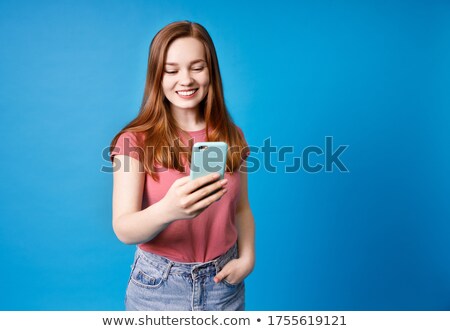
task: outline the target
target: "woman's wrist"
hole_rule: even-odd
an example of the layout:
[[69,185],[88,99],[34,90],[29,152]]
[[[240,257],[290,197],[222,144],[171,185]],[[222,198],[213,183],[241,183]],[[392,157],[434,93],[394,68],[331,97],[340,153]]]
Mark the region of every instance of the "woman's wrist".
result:
[[250,269],[250,270],[254,270],[253,269],[255,262],[255,258],[254,254],[248,253],[249,254],[244,254],[239,256],[239,260],[243,261]]
[[170,202],[169,204],[165,197],[164,196],[161,200],[156,203],[155,202],[155,207],[157,207],[161,216],[162,223],[166,225],[168,225],[177,220],[174,215],[172,209],[171,207],[170,209]]

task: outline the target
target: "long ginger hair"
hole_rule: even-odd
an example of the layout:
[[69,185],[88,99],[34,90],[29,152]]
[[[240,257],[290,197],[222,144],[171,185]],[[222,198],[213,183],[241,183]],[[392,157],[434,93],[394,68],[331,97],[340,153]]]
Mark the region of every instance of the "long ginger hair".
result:
[[168,48],[175,39],[186,37],[193,37],[199,40],[204,46],[210,81],[207,95],[199,105],[200,115],[206,122],[206,141],[225,141],[229,146],[226,168],[227,172],[234,172],[239,168],[243,155],[244,149],[248,148],[241,133],[234,123],[225,106],[223,88],[216,51],[212,40],[206,29],[200,24],[187,21],[179,21],[167,25],[156,34],[150,45],[146,79],[143,98],[138,116],[123,128],[114,138],[111,143],[110,150],[112,152],[120,135],[125,132],[144,133],[136,135],[138,146],[142,151],[144,170],[151,175],[153,179],[159,181],[158,171],[155,164],[167,169],[175,169],[181,172],[185,172],[185,165],[190,164],[191,152],[191,140],[188,147],[180,144],[179,134],[189,137],[182,129],[178,127],[170,111],[170,102],[165,98],[162,88],[162,80],[164,72],[164,64]]

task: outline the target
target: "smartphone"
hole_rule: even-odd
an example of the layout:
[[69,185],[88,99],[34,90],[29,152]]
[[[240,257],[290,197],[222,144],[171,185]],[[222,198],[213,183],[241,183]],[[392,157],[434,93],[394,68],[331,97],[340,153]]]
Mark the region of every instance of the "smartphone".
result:
[[228,146],[225,142],[198,142],[193,145],[190,169],[190,178],[194,179],[205,176],[212,173],[220,173],[220,178],[219,180],[224,178],[225,171]]

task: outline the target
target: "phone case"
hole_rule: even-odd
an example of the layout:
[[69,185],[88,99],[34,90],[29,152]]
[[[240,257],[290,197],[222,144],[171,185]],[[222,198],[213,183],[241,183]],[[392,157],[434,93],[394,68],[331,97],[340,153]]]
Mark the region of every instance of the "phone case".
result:
[[207,175],[211,173],[219,173],[222,180],[224,177],[228,146],[225,142],[199,142],[194,144],[192,151],[191,163],[190,168],[190,178],[195,179]]

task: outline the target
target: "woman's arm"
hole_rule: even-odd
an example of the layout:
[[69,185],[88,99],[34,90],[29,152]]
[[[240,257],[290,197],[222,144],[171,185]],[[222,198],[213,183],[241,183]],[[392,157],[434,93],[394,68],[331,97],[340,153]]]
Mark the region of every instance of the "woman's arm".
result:
[[237,207],[236,216],[236,223],[238,231],[238,246],[239,258],[247,261],[252,271],[255,261],[255,229],[254,218],[250,206],[248,196],[248,185],[246,161],[245,160],[242,167],[244,170],[240,174],[241,185],[240,192],[240,196]]
[[239,254],[238,258],[232,260],[224,266],[224,267],[215,277],[215,282],[219,282],[225,279],[230,283],[234,284],[239,283],[252,272],[255,264],[255,229],[254,218],[250,206],[248,196],[248,186],[246,161],[245,160],[241,168],[240,179],[240,195],[236,212],[236,224],[238,232],[238,250]]
[[127,244],[137,244],[149,241],[155,237],[171,223],[177,220],[194,218],[214,202],[221,198],[226,192],[226,180],[218,181],[219,175],[215,174],[192,180],[187,176],[176,180],[169,189],[163,199],[142,210],[142,201],[145,179],[145,173],[141,164],[137,159],[124,155],[116,155],[113,160],[114,171],[113,176],[113,228],[116,235],[121,241]]
[[[145,173],[142,169],[140,161],[126,155],[115,155],[113,162],[115,171],[113,173],[113,210],[112,214],[114,231],[119,240],[126,244],[136,244],[150,240],[169,225],[170,221],[161,205],[161,201],[141,211],[145,177]],[[130,167],[121,166],[126,164]]]

